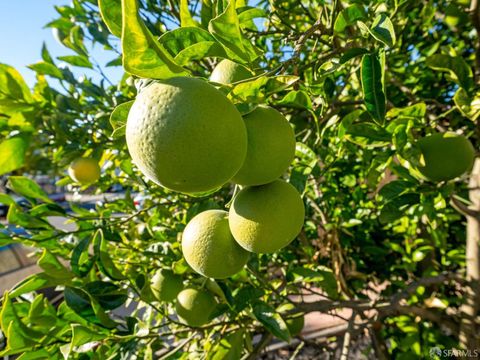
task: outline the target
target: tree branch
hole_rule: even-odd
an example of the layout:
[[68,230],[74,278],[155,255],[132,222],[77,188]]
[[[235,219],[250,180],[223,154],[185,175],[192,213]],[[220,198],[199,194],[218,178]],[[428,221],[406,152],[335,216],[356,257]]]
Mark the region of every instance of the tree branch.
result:
[[471,0],[469,12],[470,12],[471,19],[477,33],[477,43],[475,59],[476,59],[476,67],[475,71],[476,77],[480,76],[480,1],[478,0]]

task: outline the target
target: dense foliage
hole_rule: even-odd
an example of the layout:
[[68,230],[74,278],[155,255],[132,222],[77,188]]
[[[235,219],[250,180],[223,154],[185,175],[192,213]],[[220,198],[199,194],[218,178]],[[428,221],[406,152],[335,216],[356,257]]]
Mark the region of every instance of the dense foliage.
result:
[[[272,336],[288,341],[290,337],[285,321],[297,313],[352,308],[375,341],[377,356],[381,350],[396,358],[412,359],[429,355],[430,347],[459,348],[460,307],[465,298],[461,280],[465,269],[466,220],[450,203],[468,204],[467,175],[453,181],[436,183],[426,180],[417,169],[422,160],[415,140],[431,133],[451,131],[467,136],[478,150],[480,135],[476,122],[480,112],[480,96],[475,80],[477,34],[465,1],[428,0],[422,1],[272,1],[100,0],[100,8],[95,0],[73,0],[72,5],[56,7],[59,17],[48,25],[70,54],[54,60],[45,46],[41,50],[43,60],[29,67],[37,73],[36,85],[31,90],[14,68],[0,64],[0,172],[8,181],[9,190],[28,199],[28,206],[19,206],[9,194],[0,194],[0,202],[10,205],[7,222],[27,230],[24,235],[5,229],[0,234],[0,244],[20,243],[34,247],[42,272],[28,278],[3,296],[0,327],[6,339],[1,355],[23,354],[19,359],[87,359],[154,358],[157,351],[181,359],[238,359],[251,352],[253,358]],[[125,143],[125,120],[136,91],[152,81],[180,75],[208,78],[216,63],[225,57],[244,65],[256,74],[254,78],[219,87],[244,115],[258,104],[269,104],[285,114],[294,127],[297,141],[296,157],[286,177],[302,195],[306,209],[305,225],[298,239],[274,255],[252,255],[246,268],[227,280],[213,281],[191,271],[182,256],[179,239],[187,222],[202,210],[227,208],[235,187],[227,185],[213,194],[194,197],[168,191],[148,181],[133,165]],[[170,269],[183,278],[185,286],[206,287],[220,302],[210,324],[195,329],[176,320],[174,304],[156,302],[145,285],[158,269]],[[33,179],[41,173],[57,179],[60,186],[72,186],[77,191],[101,194],[118,185],[126,191],[118,198],[98,203],[93,211],[71,202],[69,212],[53,203]],[[79,156],[95,157],[103,167],[100,180],[92,186],[77,187],[67,175],[67,166]],[[90,53],[93,46],[101,46],[112,55],[108,66],[123,66],[126,72],[119,84],[112,84]],[[35,291],[56,285],[65,298],[56,308]],[[103,80],[97,83],[86,77],[75,78],[70,67],[95,69]],[[49,216],[65,216],[76,228],[71,231],[58,230],[48,222]],[[323,292],[325,300],[309,305],[293,295]],[[274,309],[293,300],[293,310],[281,314]],[[259,346],[251,343],[254,334],[265,335]],[[144,195],[140,209],[132,200],[137,193]]]

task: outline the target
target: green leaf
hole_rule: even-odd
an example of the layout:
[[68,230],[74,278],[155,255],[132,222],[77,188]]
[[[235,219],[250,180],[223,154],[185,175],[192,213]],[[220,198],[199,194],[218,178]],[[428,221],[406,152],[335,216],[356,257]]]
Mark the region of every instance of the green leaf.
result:
[[0,315],[2,330],[6,336],[7,340],[6,347],[0,354],[2,356],[17,354],[24,352],[36,345],[42,336],[42,334],[27,327],[21,320],[16,310],[15,305],[12,303],[11,298],[7,292],[3,299],[2,309]]
[[29,351],[28,353],[24,353],[17,358],[17,360],[52,360],[52,356],[48,351],[44,349],[39,349],[41,350]]
[[91,304],[89,295],[83,290],[78,288],[69,287],[67,286],[64,291],[65,302],[66,302],[69,308],[70,308],[77,314],[89,322],[98,323],[98,320]]
[[237,360],[241,359],[243,348],[243,338],[244,330],[239,330],[232,333],[225,337],[223,337],[213,351],[214,352],[210,359],[211,360]]
[[169,31],[162,35],[158,40],[172,56],[174,56],[183,50],[191,46],[200,42],[209,41],[215,41],[215,38],[207,31],[197,27],[184,27]]
[[25,196],[26,198],[43,200],[45,202],[50,203],[54,203],[43,190],[39,185],[32,180],[28,178],[21,176],[10,176],[8,179],[8,185],[12,190],[18,194]]
[[180,65],[185,65],[194,60],[199,60],[208,57],[227,57],[226,53],[224,49],[209,32],[198,27],[184,27],[168,31],[159,38],[159,41],[171,55],[175,57],[175,61]]
[[69,308],[70,308],[78,315],[89,322],[109,328],[114,328],[117,324],[111,320],[105,312],[104,312],[96,301],[90,297],[88,293],[81,289],[67,286],[64,291],[65,300]]
[[183,76],[188,73],[174,61],[172,57],[166,50],[154,37],[144,24],[139,15],[138,0],[122,0],[123,23],[124,27],[122,34],[123,64],[125,70],[131,74],[141,77],[155,79],[164,79],[176,76]]
[[6,194],[0,193],[0,204],[9,205],[14,204],[15,202],[12,198],[12,197]]
[[294,90],[285,95],[281,100],[277,102],[278,105],[282,105],[291,107],[295,108],[313,110],[312,102],[310,98],[306,92],[302,90]]
[[98,266],[100,271],[105,275],[113,280],[118,280],[125,279],[125,276],[121,272],[115,265],[110,255],[108,247],[108,242],[103,235],[103,231],[98,230],[94,237],[94,252],[98,259]]
[[257,59],[261,52],[251,42],[251,41],[243,37],[240,27],[238,16],[235,7],[235,0],[230,0],[227,6],[222,13],[210,21],[208,28],[210,32],[224,47],[228,55],[231,59],[243,64],[250,63]]
[[194,60],[200,60],[209,57],[227,57],[226,53],[223,47],[216,41],[204,41],[192,45],[180,51],[175,57],[175,61],[179,64],[183,66]]
[[13,119],[12,120],[13,116],[17,115],[17,116],[22,114],[19,113],[32,111],[35,107],[33,105],[28,103],[9,99],[0,99],[0,112],[6,115],[10,115],[11,116],[8,122],[11,123]]
[[396,180],[388,183],[381,188],[378,194],[382,197],[384,201],[388,201],[409,191],[414,185],[414,183],[408,181],[402,180]]
[[7,97],[18,100],[23,100],[26,102],[32,102],[33,100],[30,90],[23,78],[17,70],[10,66],[5,64],[0,63],[0,98]]
[[[392,135],[379,126],[373,123],[357,123],[355,124],[344,124],[345,128],[345,135],[346,139],[350,141],[359,145],[366,146],[382,146],[392,141]],[[344,122],[342,120],[342,125]]]
[[366,49],[364,48],[352,48],[347,50],[343,53],[343,54],[340,59],[340,63],[343,64],[356,57],[366,54],[370,52]]
[[63,74],[61,70],[59,69],[54,65],[50,63],[44,62],[38,62],[38,63],[30,65],[27,67],[29,68],[37,73],[37,74],[42,75],[46,75],[51,76],[58,79],[64,79]]
[[105,339],[108,335],[107,334],[99,333],[98,330],[93,330],[87,327],[77,324],[72,324],[72,334],[71,347],[78,347],[87,343],[101,340]]
[[282,318],[275,310],[275,309],[265,303],[258,302],[260,303],[255,304],[253,308],[253,313],[256,319],[271,333],[275,336],[285,341],[289,341],[290,335],[286,324]]
[[85,284],[84,288],[90,295],[90,296],[96,300],[103,309],[107,310],[111,310],[115,309],[124,304],[128,297],[125,291],[120,289],[118,286],[110,282],[99,281],[96,281]]
[[82,27],[79,25],[75,25],[77,26],[72,27],[69,33],[69,36],[67,37],[63,40],[63,44],[71,49],[80,55],[88,55],[88,52],[85,46],[83,41],[84,37]]
[[45,41],[42,46],[42,48],[41,52],[42,58],[45,62],[49,63],[54,64],[53,58],[51,56],[46,46]]
[[366,12],[364,7],[358,4],[353,4],[340,12],[337,17],[334,24],[334,31],[338,33],[343,31],[349,26],[353,24],[358,20],[366,18]]
[[13,287],[10,294],[12,298],[17,297],[30,292],[35,291],[49,287],[56,286],[64,283],[64,279],[55,278],[48,275],[48,274],[41,272],[43,273],[34,274],[29,276]]
[[83,277],[88,274],[88,273],[92,268],[96,260],[96,256],[90,257],[88,250],[91,239],[89,236],[81,240],[75,247],[72,254],[71,259],[71,264],[72,270],[77,276]]
[[370,30],[370,32],[374,38],[391,48],[395,45],[396,37],[393,25],[389,17],[384,14],[379,14],[375,19]]
[[250,23],[253,19],[258,18],[268,18],[268,16],[267,12],[263,9],[258,8],[249,6],[247,6],[237,9],[239,22],[242,26],[243,25]]
[[120,38],[122,35],[122,19],[121,0],[98,0],[98,4],[101,16],[107,27],[111,33],[115,36]]
[[387,117],[391,118],[395,118],[418,119],[424,119],[426,112],[426,104],[422,102],[403,108],[394,108],[390,109],[387,113]]
[[50,304],[47,298],[42,294],[38,294],[31,303],[28,315],[29,322],[41,326],[40,331],[48,334],[51,327],[53,323],[54,325],[57,319],[56,312],[55,308]]
[[215,38],[207,31],[203,29],[196,27],[181,27],[167,32],[162,35],[159,39],[159,41],[170,54],[174,56],[186,48],[197,43],[207,41],[215,41]]
[[188,4],[188,0],[180,0],[180,17],[181,27],[195,27],[199,26],[198,22],[194,20],[189,10]]
[[404,215],[405,209],[419,202],[420,198],[419,194],[415,193],[407,193],[401,195],[386,203],[382,208],[380,213],[379,218],[380,223],[385,224],[390,223],[398,219]]
[[67,280],[73,278],[72,274],[57,258],[57,257],[47,250],[45,248],[44,251],[37,264],[44,270],[46,274],[54,278],[58,278],[60,280]]
[[112,137],[116,138],[125,135],[125,128],[129,112],[134,102],[134,100],[121,104],[116,107],[111,114],[110,119],[110,123],[113,129]]
[[10,224],[14,224],[27,229],[50,229],[51,225],[47,221],[40,218],[35,217],[24,211],[18,206],[12,203],[9,208],[7,215],[7,220]]
[[361,67],[361,80],[365,104],[368,111],[372,117],[379,125],[383,125],[386,111],[386,100],[384,92],[383,77],[384,68],[381,65],[378,54],[363,55]]
[[20,168],[24,165],[25,159],[25,154],[28,144],[26,140],[22,138],[18,137],[14,137],[6,140],[0,143],[0,175],[2,175]]
[[453,56],[442,54],[436,54],[426,58],[426,65],[435,70],[449,73],[452,79],[459,85],[468,92],[473,88],[473,75],[472,71],[470,67],[461,56]]
[[62,61],[66,62],[74,66],[81,67],[90,68],[88,69],[93,69],[93,66],[87,57],[82,55],[73,55],[71,56],[59,56],[58,59]]
[[460,111],[462,115],[468,118],[473,121],[475,121],[479,118],[480,114],[480,92],[478,92],[471,98],[468,93],[463,88],[459,88],[456,92],[453,98],[456,106]]
[[295,283],[299,283],[306,282],[304,283],[314,282],[327,293],[330,297],[334,298],[338,297],[337,285],[335,277],[332,270],[326,267],[318,265],[315,269],[311,269],[306,267],[296,267],[287,273],[287,279]]

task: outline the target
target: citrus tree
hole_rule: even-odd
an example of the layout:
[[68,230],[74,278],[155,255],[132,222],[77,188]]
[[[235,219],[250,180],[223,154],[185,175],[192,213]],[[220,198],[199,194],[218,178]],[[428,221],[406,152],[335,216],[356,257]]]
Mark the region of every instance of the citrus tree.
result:
[[[305,315],[316,312],[347,315],[344,335],[335,340],[345,360],[356,337],[367,334],[376,358],[417,358],[442,355],[441,349],[479,349],[478,307],[480,303],[479,266],[480,164],[474,161],[479,142],[480,15],[477,1],[299,1],[73,0],[70,6],[57,6],[58,18],[47,25],[69,54],[54,59],[44,45],[41,50],[42,60],[29,66],[38,75],[31,89],[14,68],[0,63],[0,170],[9,190],[0,195],[0,202],[9,206],[7,225],[0,225],[0,245],[19,243],[33,247],[41,270],[2,295],[0,325],[3,340],[0,355],[20,355],[19,359],[119,359],[123,358],[254,359],[275,338],[288,342],[300,334]],[[99,202],[91,211],[72,201],[66,209],[53,202],[35,181],[35,175],[47,175],[79,193],[103,194],[116,185],[124,190],[119,198]],[[113,59],[105,66],[124,68],[122,81],[113,84],[90,54],[93,46],[102,47]],[[59,303],[51,304],[40,291],[54,287],[64,295]],[[71,68],[96,70],[101,81],[75,76]],[[73,230],[62,230],[51,224],[52,215],[66,218]],[[18,205],[11,193],[24,197],[29,205]],[[305,301],[306,295],[317,295],[317,301]],[[140,206],[133,200],[141,193]]]

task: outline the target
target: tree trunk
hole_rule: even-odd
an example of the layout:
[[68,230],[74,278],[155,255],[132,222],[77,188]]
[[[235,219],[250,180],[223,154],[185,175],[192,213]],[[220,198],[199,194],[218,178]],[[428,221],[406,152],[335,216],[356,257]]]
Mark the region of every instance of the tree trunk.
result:
[[[460,309],[461,316],[460,333],[459,337],[462,346],[466,349],[480,349],[479,332],[476,325],[476,321],[480,304],[480,241],[480,215],[475,216],[469,215],[467,219],[466,259],[466,276],[467,284],[465,294],[465,302]],[[477,157],[472,171],[469,184],[470,191],[469,196],[472,204],[470,209],[480,213],[480,159]]]

